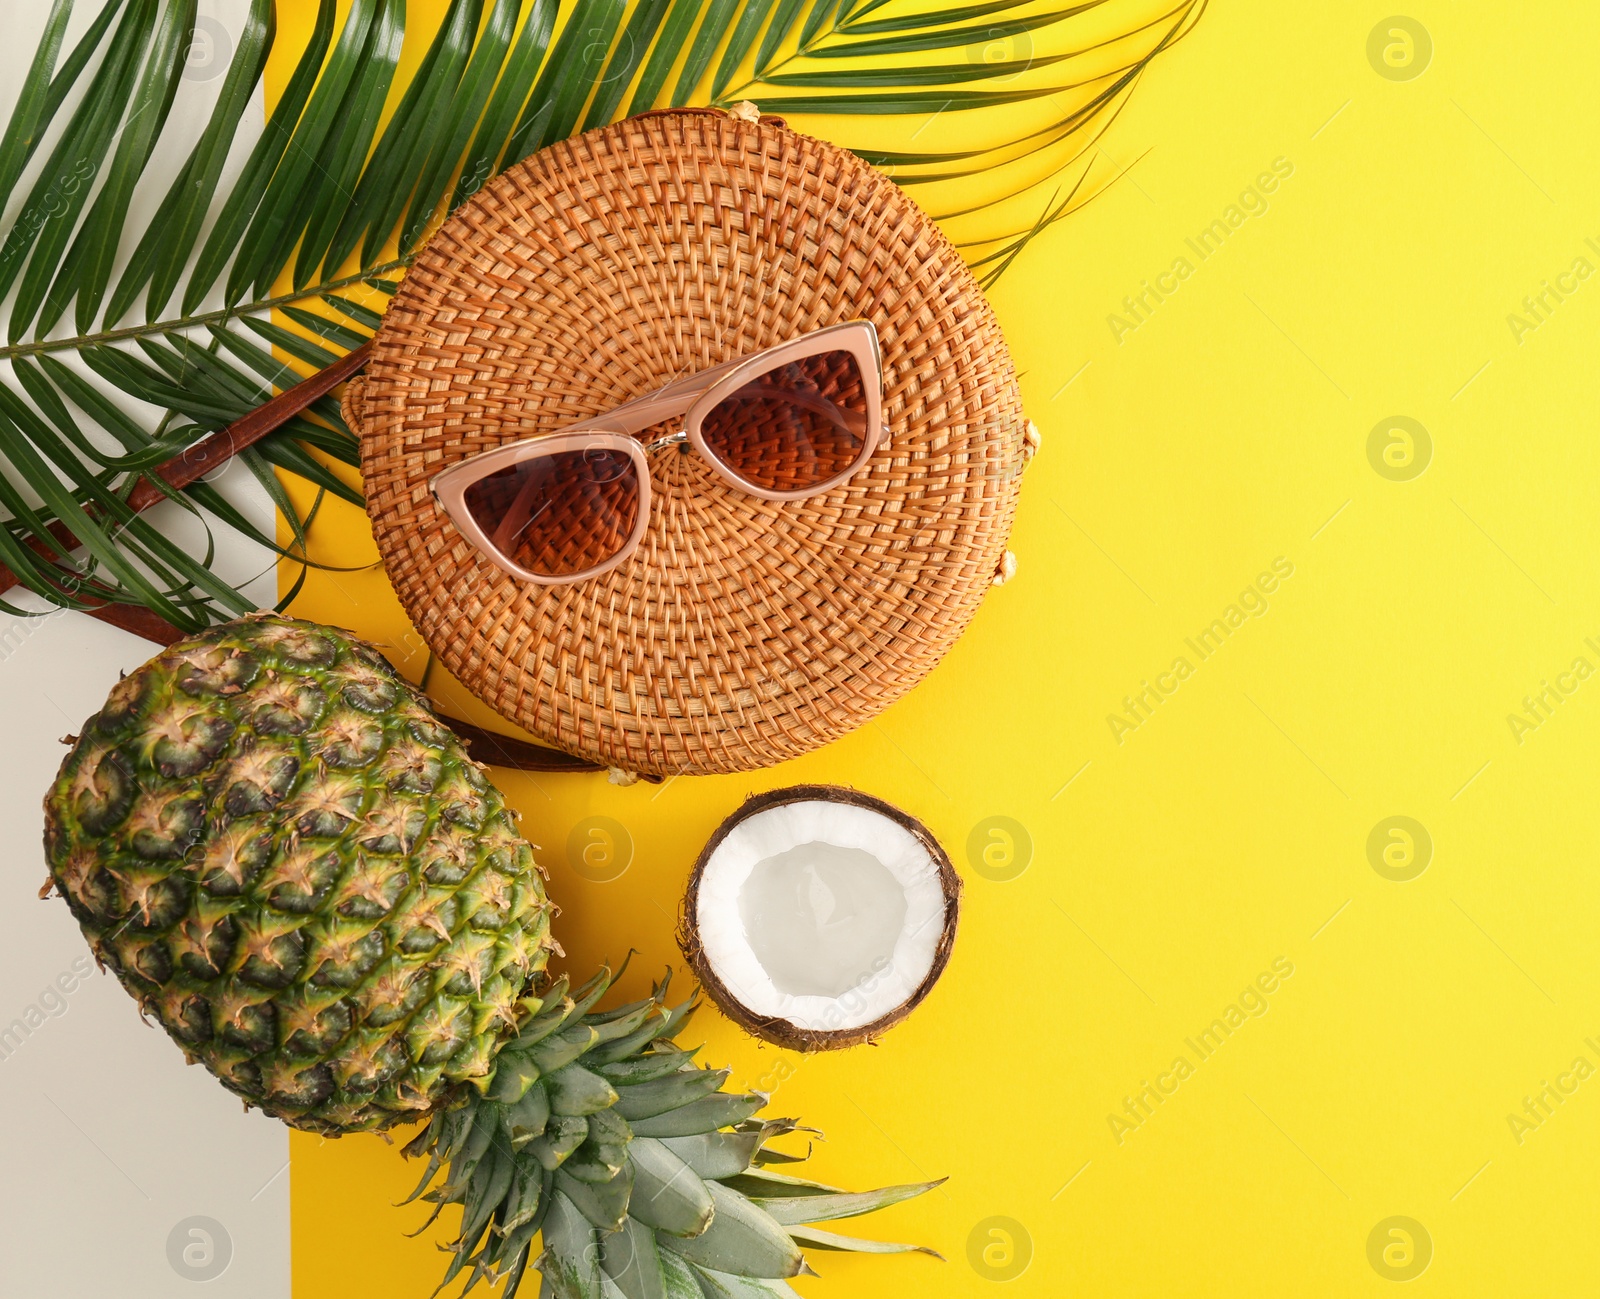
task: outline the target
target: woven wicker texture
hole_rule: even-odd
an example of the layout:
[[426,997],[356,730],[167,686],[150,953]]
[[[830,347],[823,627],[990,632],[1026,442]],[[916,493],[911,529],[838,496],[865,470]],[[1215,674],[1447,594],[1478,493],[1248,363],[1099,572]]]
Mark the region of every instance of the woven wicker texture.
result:
[[[449,670],[493,709],[556,746],[608,765],[659,774],[747,770],[798,755],[850,730],[897,700],[933,667],[969,622],[1001,563],[1023,466],[1024,426],[1014,372],[996,321],[955,248],[897,186],[850,153],[776,124],[685,112],[638,117],[555,145],[502,173],[447,221],[420,254],[386,313],[366,379],[346,401],[362,427],[363,472],[376,539],[394,587],[414,624]],[[679,376],[857,316],[875,323],[883,350],[888,441],[851,481],[809,501],[768,502],[730,487],[697,455],[666,451],[650,456],[652,513],[642,545],[622,566],[574,586],[544,587],[516,582],[467,544],[427,491],[429,477],[465,456],[599,414]]]

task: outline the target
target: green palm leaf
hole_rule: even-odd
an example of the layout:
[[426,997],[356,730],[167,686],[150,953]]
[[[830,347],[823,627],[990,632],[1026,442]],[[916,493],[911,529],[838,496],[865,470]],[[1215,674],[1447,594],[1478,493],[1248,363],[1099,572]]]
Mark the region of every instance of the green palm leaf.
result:
[[18,175],[35,148],[41,131],[48,120],[46,105],[50,97],[50,81],[55,61],[58,56],[72,8],[72,0],[55,0],[39,45],[0,147],[0,204],[7,200]]
[[[1021,229],[996,236],[983,225],[995,208],[951,205],[970,260],[988,282],[1016,260],[1033,236],[1087,201],[1094,146],[1151,60],[1194,26],[1207,0],[1151,0],[1121,28],[1107,22],[1107,0],[993,0],[957,6],[889,0],[453,0],[436,32],[407,31],[405,0],[352,0],[341,20],[335,0],[319,0],[310,35],[234,182],[222,180],[278,37],[275,0],[251,0],[195,144],[173,169],[168,119],[184,74],[197,0],[104,0],[70,49],[65,38],[76,0],[53,0],[0,139],[0,299],[9,332],[0,352],[0,596],[17,583],[60,606],[135,605],[189,630],[249,608],[253,602],[211,572],[214,534],[232,530],[304,566],[310,520],[324,500],[359,505],[356,444],[332,397],[320,398],[241,457],[284,517],[291,543],[281,547],[204,480],[174,488],[157,469],[287,386],[370,339],[396,283],[431,228],[503,167],[554,140],[649,108],[754,100],[764,111],[832,118],[829,134],[928,194],[989,170],[1003,199],[1055,182],[1050,198]],[[853,142],[861,123],[1008,105],[1033,114],[1024,128],[959,152],[882,148],[883,130]],[[194,554],[168,539],[137,507],[164,499],[206,523],[206,541]],[[280,473],[311,483],[319,506],[300,514]],[[395,85],[408,40],[427,45],[405,88]]]
[[80,331],[91,328],[98,313],[134,188],[150,156],[175,96],[181,66],[177,59],[189,41],[196,9],[195,0],[185,0],[166,9],[144,62],[106,180],[46,298],[38,326],[39,333],[49,332],[72,297],[78,297],[77,326]]
[[165,197],[157,215],[134,252],[106,311],[107,324],[119,323],[144,284],[151,284],[145,310],[154,318],[165,309],[205,217],[240,120],[263,68],[275,27],[272,0],[254,0],[208,126]]

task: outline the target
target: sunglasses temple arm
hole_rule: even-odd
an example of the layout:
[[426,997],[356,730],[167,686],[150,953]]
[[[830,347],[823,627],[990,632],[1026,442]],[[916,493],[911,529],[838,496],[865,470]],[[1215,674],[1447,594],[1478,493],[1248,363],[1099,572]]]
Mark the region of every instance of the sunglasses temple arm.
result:
[[[632,400],[606,413],[563,428],[562,432],[602,431],[635,434],[688,411],[699,397],[737,367],[748,364],[754,357],[733,357],[708,369],[696,371],[671,381],[654,391]],[[852,428],[854,434],[861,436],[864,429]]]
[[867,418],[863,413],[839,405],[818,394],[792,389],[752,385],[739,392],[784,401],[809,409],[821,415],[837,427],[858,438],[865,437],[868,431]]
[[[710,387],[724,375],[756,358],[749,356],[738,356],[703,370],[697,370],[678,379],[670,381],[660,390],[662,394],[689,392],[697,395]],[[757,353],[757,358],[766,353]]]
[[515,541],[531,523],[535,513],[529,507],[541,484],[531,478],[524,483],[489,540],[501,553],[509,558],[513,554]]
[[563,434],[592,431],[632,435],[685,413],[704,388],[700,381],[704,376],[696,373],[693,388],[673,386],[635,399],[610,411],[562,428]]
[[664,421],[683,415],[699,397],[717,383],[724,375],[751,358],[736,357],[708,369],[694,372],[671,381],[654,391],[631,401],[605,414],[572,426],[567,431],[583,431],[591,427],[598,429],[635,434]]

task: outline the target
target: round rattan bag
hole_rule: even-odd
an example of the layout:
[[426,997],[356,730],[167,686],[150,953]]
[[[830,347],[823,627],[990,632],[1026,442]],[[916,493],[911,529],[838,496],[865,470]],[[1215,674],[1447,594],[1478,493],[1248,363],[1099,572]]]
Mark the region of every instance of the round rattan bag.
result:
[[[367,374],[345,401],[362,434],[362,468],[377,543],[400,602],[442,663],[491,708],[555,746],[607,766],[657,774],[744,771],[799,755],[852,729],[902,696],[932,668],[966,626],[1002,567],[1024,459],[1031,449],[1012,365],[994,317],[954,247],[898,187],[852,154],[766,120],[687,110],[639,117],[553,145],[498,176],[448,219],[416,259],[382,321]],[[641,545],[622,566],[570,586],[536,586],[509,576],[470,544],[431,497],[429,479],[465,457],[604,413],[675,378],[855,317],[875,324],[883,354],[885,443],[850,480],[813,499],[771,501],[737,490],[694,453],[650,456],[651,515]]]

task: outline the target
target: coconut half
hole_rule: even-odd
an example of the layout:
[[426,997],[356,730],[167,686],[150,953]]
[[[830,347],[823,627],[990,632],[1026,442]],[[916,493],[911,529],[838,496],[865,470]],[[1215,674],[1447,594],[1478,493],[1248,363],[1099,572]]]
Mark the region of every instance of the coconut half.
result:
[[906,1016],[927,995],[947,964],[957,925],[961,882],[942,848],[923,824],[889,804],[845,787],[810,785],[772,791],[748,799],[713,835],[695,864],[684,903],[680,943],[709,995],[726,1014],[754,1034],[781,1046],[807,1051],[852,1045],[874,1038]]

